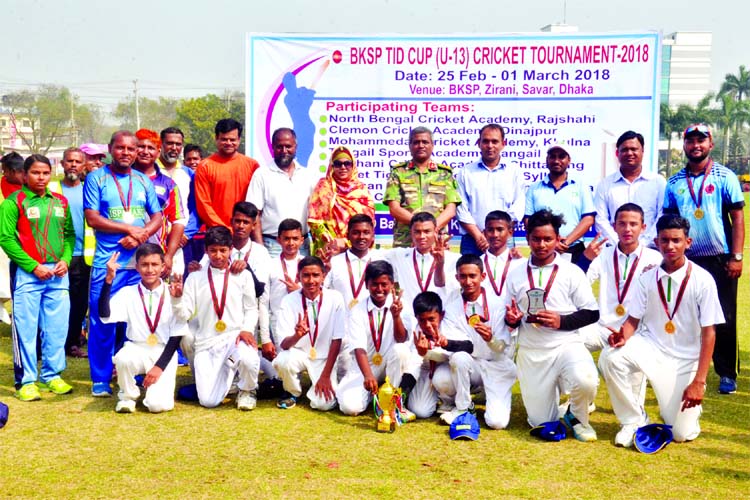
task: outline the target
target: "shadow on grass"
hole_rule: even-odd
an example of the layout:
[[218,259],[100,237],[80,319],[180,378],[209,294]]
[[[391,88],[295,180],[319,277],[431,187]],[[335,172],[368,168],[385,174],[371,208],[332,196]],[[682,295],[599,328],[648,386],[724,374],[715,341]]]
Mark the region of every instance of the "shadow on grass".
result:
[[731,480],[740,481],[750,481],[750,473],[746,470],[739,470],[724,468],[710,467],[702,469],[705,473],[714,475]]

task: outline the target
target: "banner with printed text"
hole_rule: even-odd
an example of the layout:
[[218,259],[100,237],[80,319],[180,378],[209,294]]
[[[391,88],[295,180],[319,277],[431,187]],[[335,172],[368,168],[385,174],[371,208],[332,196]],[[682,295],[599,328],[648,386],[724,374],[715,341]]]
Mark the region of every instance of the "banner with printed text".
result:
[[[249,34],[247,38],[247,141],[247,154],[266,164],[272,162],[271,134],[277,127],[293,127],[298,139],[297,164],[325,173],[330,151],[341,144],[355,152],[360,176],[380,203],[391,166],[409,159],[408,135],[411,128],[424,125],[434,132],[434,158],[457,169],[480,158],[476,144],[481,127],[492,122],[505,127],[507,143],[501,161],[518,165],[529,185],[546,175],[546,149],[555,144],[563,144],[571,154],[571,169],[593,187],[604,176],[616,170],[615,141],[625,130],[635,130],[645,136],[644,169],[657,170],[659,105],[660,34],[656,32],[612,34],[588,34],[406,35]],[[386,243],[393,223],[385,207],[378,207],[377,232],[380,241]]]

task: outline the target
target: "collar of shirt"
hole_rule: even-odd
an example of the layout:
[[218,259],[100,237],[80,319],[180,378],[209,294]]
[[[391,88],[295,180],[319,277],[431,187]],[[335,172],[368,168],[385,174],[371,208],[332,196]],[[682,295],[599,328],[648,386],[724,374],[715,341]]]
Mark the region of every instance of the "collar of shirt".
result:
[[542,179],[542,183],[558,191],[570,184],[571,185],[576,184],[576,180],[571,177],[569,173],[566,172],[567,174],[566,180],[562,184],[559,189],[556,189],[550,180],[549,174],[546,174],[544,178]]
[[640,180],[647,181],[653,179],[656,174],[654,174],[643,169],[642,168],[641,172],[632,182],[627,180],[622,174],[619,168],[616,173],[615,183],[619,182],[623,182],[627,183],[632,184]]
[[670,277],[674,281],[677,283],[681,283],[683,280],[687,271],[687,268],[689,264],[689,260],[686,258],[683,266],[678,269],[670,274],[665,271],[661,266],[658,267],[657,274],[657,279],[660,280],[666,276]]
[[[506,247],[506,249],[498,255],[496,256],[490,252],[488,251],[484,253],[487,257],[489,262],[491,262],[495,260],[499,260],[502,262],[508,260],[509,256],[510,249]],[[486,268],[484,272],[487,272]]]
[[21,189],[26,195],[27,198],[31,198],[38,197],[38,198],[47,197],[52,198],[53,196],[48,186],[45,189],[45,193],[42,195],[38,195],[38,194],[34,192],[25,185],[23,185]]
[[558,260],[560,259],[560,255],[556,251],[555,253],[555,257],[553,261],[548,264],[544,266],[537,266],[533,264],[531,257],[529,257],[528,262],[528,266],[529,266],[533,269],[545,268],[555,266],[553,265],[558,264]]
[[639,243],[638,245],[632,253],[628,254],[626,254],[620,250],[619,245],[615,245],[615,253],[618,257],[618,259],[621,258],[627,258],[628,256],[629,255],[635,257],[635,259],[637,259],[642,249],[642,245]]
[[[430,160],[428,164],[428,170],[431,171],[436,171],[438,167],[436,163],[431,159]],[[412,170],[416,169],[416,165],[413,160],[409,160],[407,164],[407,169]]]
[[[269,170],[275,173],[286,175],[288,178],[289,176],[288,170],[284,170],[279,167],[275,162],[268,165]],[[294,169],[291,177],[295,177],[303,170],[295,161],[294,165]]]
[[[461,294],[461,298],[465,301],[466,306],[476,306],[477,310],[481,311],[484,306],[484,302],[482,294],[480,289],[480,292],[476,300],[472,301],[466,301]],[[485,289],[485,294],[489,296],[489,294]],[[481,287],[482,290],[485,287]]]
[[233,246],[231,253],[232,256],[238,256],[235,258],[241,259],[245,257],[251,250],[253,242],[249,239],[248,241],[242,248],[238,249]]
[[393,303],[393,299],[391,294],[388,294],[385,303],[382,308],[375,305],[370,296],[368,296],[367,303],[367,311],[381,310],[381,311],[385,310],[387,311]]
[[180,170],[183,166],[182,162],[178,159],[176,163],[174,168],[170,171],[171,170],[167,169],[163,163],[161,156],[159,156],[156,160],[156,165],[162,169],[167,176],[172,177],[171,172],[175,172]]
[[506,165],[501,162],[496,165],[494,169],[487,166],[484,162],[480,160],[480,161],[477,162],[477,168],[479,169],[483,169],[489,172],[493,172],[505,170],[506,166]]
[[365,256],[361,258],[358,257],[349,249],[346,251],[349,257],[350,262],[360,261],[363,263],[367,263],[371,260],[370,255],[371,252],[368,250],[367,254],[365,254]]
[[153,295],[156,299],[160,298],[165,289],[164,283],[160,278],[159,284],[154,290],[150,290],[145,287],[140,281],[138,285],[144,296]]

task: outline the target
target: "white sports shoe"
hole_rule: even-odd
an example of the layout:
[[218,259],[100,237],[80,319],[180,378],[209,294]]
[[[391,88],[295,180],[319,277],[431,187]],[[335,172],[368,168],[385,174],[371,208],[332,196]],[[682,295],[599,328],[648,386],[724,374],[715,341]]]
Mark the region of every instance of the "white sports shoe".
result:
[[117,402],[115,410],[116,413],[134,413],[136,410],[136,402],[132,400],[121,400]]
[[620,430],[616,435],[614,439],[614,444],[621,447],[628,448],[632,447],[633,445],[634,436],[635,432],[640,426],[639,424],[627,424],[622,426]]
[[454,420],[460,415],[467,412],[469,410],[460,410],[456,408],[451,410],[440,415],[440,420],[447,425],[451,425]]
[[596,432],[590,424],[584,424],[579,422],[573,426],[573,433],[575,438],[580,441],[587,442],[597,441],[597,436]]
[[238,410],[249,411],[255,409],[257,404],[257,400],[255,391],[240,391],[237,398],[237,406]]

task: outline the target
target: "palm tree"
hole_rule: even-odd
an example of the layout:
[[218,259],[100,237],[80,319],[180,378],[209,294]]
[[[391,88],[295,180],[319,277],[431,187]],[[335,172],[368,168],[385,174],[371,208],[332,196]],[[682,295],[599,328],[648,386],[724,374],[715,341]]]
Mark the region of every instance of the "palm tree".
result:
[[738,101],[742,101],[744,97],[750,96],[750,71],[747,71],[744,65],[739,66],[739,73],[736,75],[729,73],[725,75],[725,80],[722,84],[719,93],[721,95],[728,94],[735,98]]
[[730,131],[733,129],[737,130],[745,124],[750,122],[750,103],[746,100],[736,100],[732,94],[727,93],[717,95],[715,101],[719,103],[719,107],[716,111],[715,120],[717,127],[723,131],[723,163],[727,164],[730,145]]

